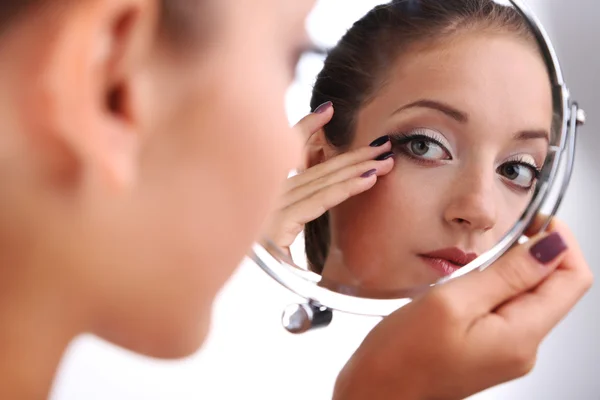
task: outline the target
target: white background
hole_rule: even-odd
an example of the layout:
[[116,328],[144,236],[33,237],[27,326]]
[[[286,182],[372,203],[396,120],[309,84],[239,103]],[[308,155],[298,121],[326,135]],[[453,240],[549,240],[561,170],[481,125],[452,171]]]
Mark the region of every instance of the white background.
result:
[[[330,328],[300,336],[289,335],[279,326],[282,308],[297,299],[276,284],[255,266],[245,262],[221,293],[216,303],[212,332],[202,351],[187,360],[172,362],[161,362],[136,356],[91,337],[83,337],[73,343],[65,358],[54,389],[53,400],[106,399],[330,399],[333,383],[338,371],[377,319],[336,314]],[[600,5],[595,0],[529,0],[530,4],[546,27],[557,48],[571,91],[588,113],[588,125],[581,130],[575,174],[560,214],[573,228],[593,269],[598,274],[599,253],[597,226],[600,221],[598,198],[600,186],[594,172],[600,170],[600,142],[597,119],[600,114],[600,100],[598,96],[600,63],[597,20],[600,15]],[[568,399],[588,400],[600,399],[600,380],[597,375],[600,364],[600,326],[596,307],[600,299],[600,290],[596,286],[569,316],[550,336],[541,348],[537,367],[528,377],[487,391],[474,398],[479,399],[549,400]],[[379,1],[355,0],[321,0],[307,27],[319,43],[330,45],[359,17]],[[308,111],[309,93],[305,86],[297,85],[290,90],[288,105],[290,121],[295,121]],[[310,79],[319,68],[319,63],[304,63],[299,76]]]

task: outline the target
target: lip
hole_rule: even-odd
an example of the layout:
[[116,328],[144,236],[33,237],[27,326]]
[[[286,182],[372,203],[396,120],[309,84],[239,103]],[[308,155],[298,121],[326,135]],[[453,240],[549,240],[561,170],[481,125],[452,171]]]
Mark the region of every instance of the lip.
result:
[[475,253],[467,253],[456,247],[443,249],[424,254],[420,254],[420,257],[431,267],[444,277],[450,275],[471,262],[479,256]]

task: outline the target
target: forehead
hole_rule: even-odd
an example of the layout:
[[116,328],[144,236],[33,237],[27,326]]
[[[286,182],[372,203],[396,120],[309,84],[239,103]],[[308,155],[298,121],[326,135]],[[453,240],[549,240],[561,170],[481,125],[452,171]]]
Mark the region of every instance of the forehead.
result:
[[507,35],[490,35],[465,35],[425,48],[415,48],[399,58],[390,72],[386,85],[378,96],[383,104],[396,107],[424,98],[442,101],[464,111],[476,121],[502,121],[516,125],[512,129],[523,129],[522,125],[535,123],[547,128],[551,122],[552,110],[552,92],[546,67],[542,58],[530,43],[526,43],[521,39]]

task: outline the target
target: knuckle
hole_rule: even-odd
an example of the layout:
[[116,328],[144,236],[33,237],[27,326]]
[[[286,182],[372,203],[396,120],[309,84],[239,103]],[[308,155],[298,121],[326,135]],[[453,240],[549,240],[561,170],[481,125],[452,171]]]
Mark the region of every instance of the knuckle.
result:
[[350,171],[350,175],[353,177],[359,176],[363,173],[371,169],[371,164],[367,162],[368,163],[362,163],[356,164],[351,167]]
[[331,186],[331,190],[328,191],[328,196],[326,196],[325,204],[323,204],[326,209],[328,209],[337,205],[347,199],[351,196],[351,182],[347,181],[340,185],[341,184]]
[[427,312],[437,320],[437,321],[451,323],[461,320],[463,317],[463,313],[455,298],[450,291],[440,287],[437,287],[432,289],[425,298],[425,304],[427,308]]
[[566,223],[558,218],[553,217],[550,222],[547,231],[552,232],[558,232],[565,241],[570,245],[577,242],[577,241],[572,231]]
[[348,153],[347,152],[347,157],[351,160],[355,160],[353,161],[359,160],[366,159],[371,153],[373,149],[374,148],[366,147],[360,147]]
[[353,179],[346,181],[344,185],[341,189],[340,198],[343,200],[349,199],[351,197],[356,195],[361,192],[360,188],[361,187],[356,184],[360,182],[361,182],[361,178],[357,179]]
[[327,171],[339,171],[344,169],[357,163],[360,159],[353,153],[341,153],[343,154],[334,155],[332,156],[321,164],[319,165],[324,165]]
[[[322,215],[328,211],[329,207],[327,207],[327,205],[322,202],[319,202],[315,207],[314,209],[314,214],[317,215]],[[313,213],[309,213],[312,214],[313,214]]]
[[512,292],[519,292],[531,285],[533,279],[531,275],[531,269],[528,262],[521,262],[513,257],[508,257],[503,260],[504,261],[496,266],[495,271],[501,280]]
[[591,288],[594,282],[594,275],[590,268],[586,268],[581,272],[580,276],[580,280],[583,287],[586,291]]
[[312,184],[317,187],[326,187],[330,185],[332,179],[331,176],[327,175],[323,175],[318,177],[313,180]]
[[561,232],[566,232],[570,230],[564,221],[563,222],[560,218],[554,217],[552,217],[548,226],[549,231],[554,231],[556,230]]
[[313,114],[308,114],[296,123],[293,128],[294,129],[304,136],[309,133],[309,126],[311,121],[315,118]]
[[508,354],[509,358],[508,362],[513,375],[515,378],[524,376],[530,373],[536,365],[537,359],[537,348],[526,345],[517,345],[512,347]]

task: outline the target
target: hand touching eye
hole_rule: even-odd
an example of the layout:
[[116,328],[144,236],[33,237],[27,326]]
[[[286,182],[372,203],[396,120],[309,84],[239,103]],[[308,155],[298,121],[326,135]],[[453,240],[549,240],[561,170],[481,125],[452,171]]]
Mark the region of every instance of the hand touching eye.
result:
[[[387,136],[383,136],[367,146],[334,156],[325,161],[312,166],[308,165],[298,166],[301,172],[287,180],[278,209],[269,221],[265,236],[289,254],[289,247],[304,228],[305,224],[318,218],[330,209],[340,204],[349,198],[369,190],[375,185],[379,177],[387,174],[392,170],[394,163],[391,143]],[[308,115],[297,124],[296,129],[305,139],[306,145],[304,151],[308,155],[314,147],[324,146],[323,133],[322,129],[333,117],[334,109],[330,104],[322,107],[320,111]]]

